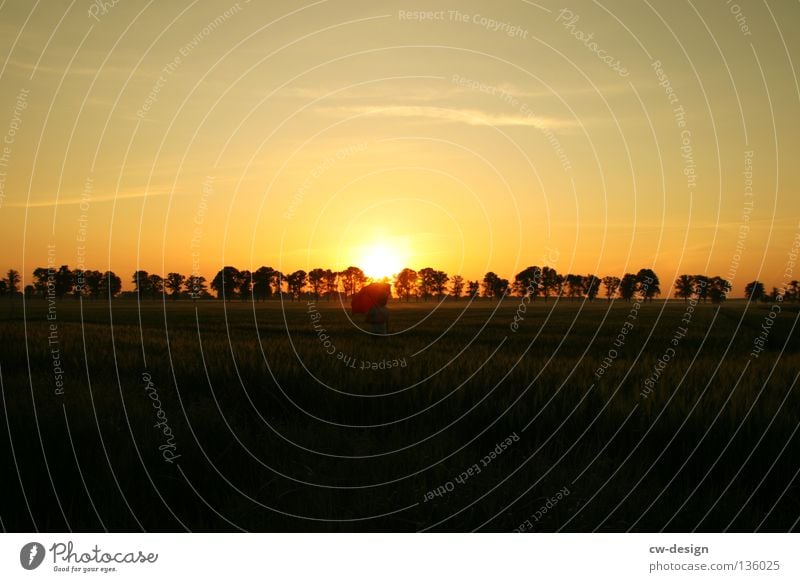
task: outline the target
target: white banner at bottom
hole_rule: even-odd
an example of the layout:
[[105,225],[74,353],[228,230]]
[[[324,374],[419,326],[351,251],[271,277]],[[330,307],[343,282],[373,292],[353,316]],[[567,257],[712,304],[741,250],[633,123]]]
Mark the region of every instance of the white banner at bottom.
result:
[[570,580],[574,579],[627,581],[658,580],[799,580],[798,557],[800,537],[788,534],[327,534],[15,534],[0,534],[0,580],[83,580],[224,580],[395,581],[400,582],[436,580]]

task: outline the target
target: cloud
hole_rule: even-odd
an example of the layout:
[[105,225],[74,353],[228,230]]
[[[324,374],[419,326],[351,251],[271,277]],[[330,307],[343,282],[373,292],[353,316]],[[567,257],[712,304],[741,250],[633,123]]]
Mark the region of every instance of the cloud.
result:
[[345,101],[376,99],[381,100],[391,99],[401,92],[405,100],[412,101],[430,101],[454,95],[458,92],[459,88],[454,86],[444,88],[420,83],[426,80],[443,81],[445,77],[417,76],[411,79],[405,78],[392,79],[393,83],[366,85],[360,84],[347,87],[306,87],[298,86],[281,88],[278,92],[277,96],[295,99],[305,99],[309,100],[326,99]]
[[442,122],[459,123],[475,126],[508,126],[544,128],[554,129],[581,126],[580,122],[573,120],[569,120],[530,114],[495,114],[476,109],[455,109],[430,106],[395,105],[387,106],[366,106],[327,108],[319,108],[325,112],[347,112],[361,115],[403,118],[414,117],[430,119]]
[[49,207],[77,205],[84,201],[88,201],[91,204],[114,201],[142,198],[147,198],[165,196],[171,192],[168,187],[152,189],[145,192],[143,191],[119,192],[121,193],[100,195],[94,194],[85,199],[81,197],[62,198],[50,200],[34,201],[27,203],[8,203],[3,205],[4,207],[19,208],[45,208]]
[[[131,74],[131,68],[109,65],[108,64],[101,69],[93,66],[72,66],[67,73],[71,76],[92,76],[106,74],[128,75]],[[14,59],[8,59],[8,64],[18,69],[34,74],[39,73],[56,75],[60,76],[64,74],[65,70],[64,66],[52,66],[39,63],[38,64],[21,61]],[[147,71],[140,70],[136,71],[136,77],[155,77],[154,73]]]
[[384,83],[369,84],[363,83],[347,86],[291,86],[282,88],[277,92],[276,97],[307,100],[324,99],[343,101],[364,100],[374,100],[387,101],[401,94],[405,102],[440,102],[444,99],[480,98],[488,95],[513,97],[517,99],[551,99],[560,97],[587,96],[601,95],[605,96],[629,93],[630,89],[628,85],[620,83],[612,85],[597,86],[586,84],[568,87],[528,89],[508,81],[493,82],[489,80],[480,84],[486,91],[458,84],[456,80],[474,82],[457,75],[453,77],[433,76],[396,77],[386,79]]

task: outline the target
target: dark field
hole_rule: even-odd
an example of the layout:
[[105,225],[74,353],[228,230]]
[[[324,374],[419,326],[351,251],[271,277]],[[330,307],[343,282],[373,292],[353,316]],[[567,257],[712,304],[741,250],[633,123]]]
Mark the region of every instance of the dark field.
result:
[[[318,301],[315,316],[305,301],[290,303],[204,302],[58,301],[54,321],[48,322],[46,301],[6,301],[0,307],[2,402],[2,498],[0,512],[3,530],[218,531],[513,531],[785,531],[797,528],[800,511],[798,431],[800,404],[796,382],[800,364],[796,304],[781,306],[758,358],[750,355],[771,306],[732,301],[720,306],[700,304],[686,326],[684,302],[643,304],[633,319],[631,303],[535,302],[513,332],[511,326],[520,299],[508,298],[500,305],[492,301],[391,304],[393,337],[374,338],[355,328],[337,302]],[[645,382],[663,354],[671,356],[647,392]],[[56,394],[55,355],[63,372],[63,394]],[[329,345],[312,327],[315,320],[329,338]],[[52,322],[58,344],[47,344]],[[594,375],[605,359],[607,368],[599,379]]]

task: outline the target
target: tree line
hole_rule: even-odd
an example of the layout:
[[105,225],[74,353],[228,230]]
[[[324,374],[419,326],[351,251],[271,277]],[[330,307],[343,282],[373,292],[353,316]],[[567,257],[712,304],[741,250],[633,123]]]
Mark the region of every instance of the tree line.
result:
[[[27,284],[22,292],[29,298],[63,297],[114,298],[121,295],[153,300],[163,297],[171,299],[210,299],[212,290],[217,299],[263,301],[278,296],[288,296],[292,301],[305,296],[319,298],[350,297],[371,281],[359,267],[351,266],[342,271],[318,268],[309,271],[299,270],[286,274],[265,265],[253,271],[224,266],[209,283],[203,276],[171,272],[165,277],[142,270],[135,271],[132,276],[133,291],[122,293],[122,280],[112,271],[72,270],[66,264],[56,268],[34,268],[32,284]],[[511,282],[491,271],[486,273],[482,280],[467,280],[460,275],[449,276],[446,272],[429,267],[416,271],[406,267],[391,280],[381,280],[393,285],[397,298],[407,301],[466,297],[496,299],[507,295],[528,296],[534,301],[540,297],[546,302],[551,298],[594,301],[601,293],[609,301],[616,299],[631,301],[637,298],[647,302],[661,295],[660,280],[652,269],[643,268],[636,273],[626,273],[622,277],[568,274],[561,274],[551,267],[530,266],[516,274]],[[682,274],[673,282],[674,297],[688,301],[692,299],[720,304],[727,298],[732,285],[722,277]],[[752,281],[745,286],[745,297],[754,301],[800,300],[800,284],[794,279],[783,289],[773,288],[769,294],[761,281]],[[21,274],[10,268],[5,279],[0,279],[0,297],[20,295]]]

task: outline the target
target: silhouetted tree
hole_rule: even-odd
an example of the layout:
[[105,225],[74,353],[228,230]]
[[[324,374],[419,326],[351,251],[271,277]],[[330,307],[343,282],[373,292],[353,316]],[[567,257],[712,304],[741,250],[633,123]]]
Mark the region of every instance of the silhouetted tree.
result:
[[502,298],[509,292],[510,284],[509,280],[504,278],[498,278],[495,285],[494,292],[494,296]]
[[272,296],[272,280],[274,273],[274,269],[266,266],[261,266],[252,274],[252,280],[253,296],[256,301],[262,301],[267,299]]
[[525,286],[523,282],[520,277],[521,272],[515,275],[512,283],[511,284],[511,288],[512,292],[516,294],[517,296],[521,297],[525,296],[526,292]]
[[351,266],[340,273],[341,282],[346,296],[351,296],[359,291],[366,281],[366,276],[360,268],[353,266]]
[[394,286],[398,297],[403,297],[408,302],[411,296],[415,296],[417,291],[417,286],[418,276],[417,272],[409,268],[405,268],[395,277]]
[[718,276],[715,276],[710,279],[710,285],[709,296],[713,304],[721,304],[727,297],[727,295],[731,289],[731,284],[726,280]]
[[161,276],[156,274],[150,274],[148,278],[148,283],[151,300],[155,300],[158,296],[163,294],[164,288],[164,282]]
[[324,284],[328,300],[330,301],[333,296],[338,292],[339,283],[338,278],[338,273],[330,269],[326,269],[324,275]]
[[239,296],[242,301],[250,300],[252,298],[253,288],[253,274],[248,270],[243,270],[240,272],[239,285]]
[[428,267],[418,271],[419,289],[419,294],[425,300],[434,295],[441,297],[445,292],[446,285],[449,280],[449,276],[445,272]]
[[616,294],[619,289],[621,282],[621,278],[614,276],[606,276],[602,278],[602,282],[605,288],[605,295],[610,303],[611,300]]
[[480,285],[477,280],[473,280],[468,282],[467,287],[469,297],[473,298],[477,298],[479,294],[480,289]]
[[43,267],[37,267],[33,272],[34,283],[33,284],[37,294],[43,298],[47,296],[47,290],[49,270]]
[[239,287],[241,274],[239,270],[232,266],[224,266],[215,276],[211,283],[211,287],[217,294],[218,299],[232,300],[235,297]]
[[460,298],[463,292],[465,284],[462,275],[454,275],[451,281],[451,296],[456,299]]
[[25,286],[24,291],[24,296],[26,300],[29,300],[35,297],[36,291],[35,287],[31,284],[29,284]]
[[418,292],[420,297],[426,302],[433,292],[435,270],[429,266],[418,271]]
[[8,294],[8,289],[7,280],[5,279],[0,279],[0,296],[4,296]]
[[590,301],[594,301],[599,291],[601,279],[592,274],[590,274],[583,278],[584,292],[589,300]]
[[752,281],[745,286],[745,296],[748,300],[753,301],[757,301],[763,299],[765,291],[764,285],[759,281]]
[[644,300],[652,301],[653,297],[660,295],[660,282],[655,272],[650,269],[643,268],[639,270],[636,276],[637,284],[637,290]]
[[796,280],[792,280],[789,284],[787,290],[787,294],[786,300],[793,301],[797,302],[800,298],[800,283]]
[[560,274],[556,274],[555,279],[555,293],[557,297],[561,297],[565,294],[566,286],[566,277]]
[[100,287],[100,292],[103,297],[107,299],[111,299],[117,296],[121,292],[122,284],[121,279],[112,271],[106,271],[102,276],[99,287]]
[[7,273],[7,293],[13,298],[19,291],[20,277],[19,272],[13,269],[9,269]]
[[306,284],[307,274],[304,270],[297,270],[287,276],[287,282],[288,288],[292,301],[301,296],[302,291]]
[[83,272],[84,285],[86,292],[91,299],[95,300],[99,298],[101,294],[101,287],[103,280],[103,275],[101,272],[94,270],[87,270]]
[[679,298],[684,298],[685,302],[695,294],[695,279],[693,276],[686,274],[682,274],[674,282],[675,295]]
[[637,290],[637,279],[636,275],[630,273],[626,273],[621,280],[619,286],[619,293],[621,298],[629,302],[634,296]]
[[196,274],[190,274],[186,279],[184,285],[189,297],[195,300],[199,298],[207,296],[206,278]]
[[583,278],[581,275],[567,274],[565,280],[567,290],[567,294],[572,300],[583,296],[584,286]]
[[143,270],[138,270],[133,274],[132,281],[134,285],[134,292],[136,292],[140,301],[146,296],[151,295],[150,281],[148,272]]
[[78,299],[84,295],[86,290],[85,285],[84,272],[80,269],[76,269],[71,271],[71,276],[70,289],[74,299]]
[[551,293],[558,293],[561,282],[563,278],[559,275],[555,269],[546,266],[542,268],[541,277],[541,287],[545,302],[546,302]]
[[694,290],[695,294],[699,300],[706,302],[709,294],[710,288],[710,282],[708,277],[704,275],[693,275],[694,286]]
[[491,271],[486,273],[483,279],[483,296],[489,298],[494,298],[500,277],[494,272]]
[[448,275],[444,272],[439,270],[435,270],[433,274],[432,279],[432,289],[435,294],[440,298],[445,295],[446,286],[450,279]]
[[274,289],[274,293],[280,296],[283,293],[284,277],[283,273],[275,269],[272,273],[271,279]]
[[319,268],[315,268],[308,272],[308,283],[315,298],[318,299],[324,286],[325,270]]
[[182,288],[186,278],[182,274],[174,272],[169,272],[164,282],[164,286],[169,292],[170,297],[174,300],[177,300],[180,296]]
[[54,273],[54,292],[57,298],[61,298],[65,295],[73,290],[73,274],[67,265],[63,265]]
[[541,287],[542,270],[537,266],[530,266],[515,275],[513,287],[519,296],[522,297],[529,295],[534,302],[540,291]]

